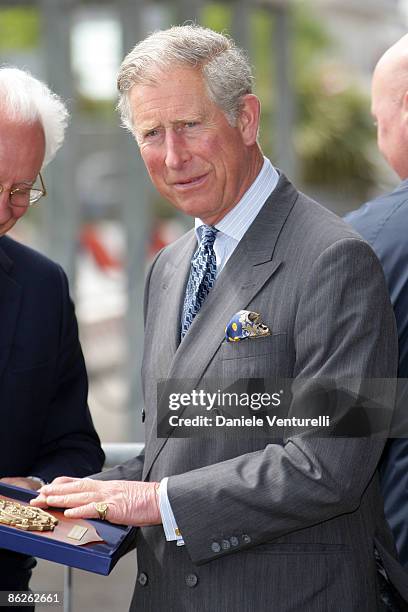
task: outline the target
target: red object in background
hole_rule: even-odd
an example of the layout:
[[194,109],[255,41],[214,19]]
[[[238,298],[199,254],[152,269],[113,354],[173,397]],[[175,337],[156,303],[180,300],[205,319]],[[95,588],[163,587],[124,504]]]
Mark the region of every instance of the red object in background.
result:
[[80,233],[80,244],[89,252],[90,252],[98,266],[103,270],[114,269],[118,269],[122,267],[122,262],[110,254],[102,242],[96,227],[88,224],[83,226]]
[[[89,252],[100,269],[105,271],[122,269],[124,264],[122,260],[111,254],[104,242],[104,233],[99,229],[97,224],[87,223],[82,226],[80,233],[80,242],[82,247]],[[159,220],[154,226],[148,244],[148,260],[151,260],[158,251],[180,237],[185,232],[185,228],[182,224],[169,220]]]
[[164,219],[160,220],[157,220],[153,228],[150,240],[148,254],[150,259],[161,249],[179,238],[186,232],[186,228],[185,224],[176,219]]

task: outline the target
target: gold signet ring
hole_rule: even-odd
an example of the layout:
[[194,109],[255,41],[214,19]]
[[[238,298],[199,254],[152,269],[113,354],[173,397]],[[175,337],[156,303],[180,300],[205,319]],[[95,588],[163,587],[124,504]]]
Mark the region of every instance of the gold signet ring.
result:
[[100,520],[106,520],[106,518],[108,510],[108,504],[99,502],[98,503],[94,503],[95,510],[97,511]]

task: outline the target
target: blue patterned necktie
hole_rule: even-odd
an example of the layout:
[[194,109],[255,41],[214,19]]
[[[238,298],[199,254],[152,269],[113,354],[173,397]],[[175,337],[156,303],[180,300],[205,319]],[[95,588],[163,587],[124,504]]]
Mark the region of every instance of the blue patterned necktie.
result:
[[181,328],[181,339],[185,336],[193,320],[199,311],[215,281],[216,275],[216,258],[213,246],[218,231],[214,226],[203,225],[200,244],[191,261],[191,268],[184,301]]

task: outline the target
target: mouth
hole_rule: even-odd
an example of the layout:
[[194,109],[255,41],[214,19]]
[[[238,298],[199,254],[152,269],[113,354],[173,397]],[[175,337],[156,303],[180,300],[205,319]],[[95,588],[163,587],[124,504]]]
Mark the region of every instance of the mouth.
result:
[[200,187],[205,181],[208,175],[209,174],[205,174],[199,176],[179,181],[173,183],[172,186],[178,190],[185,191],[193,188]]

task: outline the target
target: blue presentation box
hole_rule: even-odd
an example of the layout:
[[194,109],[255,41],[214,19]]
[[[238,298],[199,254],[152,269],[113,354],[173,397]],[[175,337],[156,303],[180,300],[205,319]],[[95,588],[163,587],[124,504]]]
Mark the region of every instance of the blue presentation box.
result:
[[[128,551],[135,532],[135,528],[115,525],[103,521],[86,519],[96,527],[98,535],[105,541],[82,545],[74,545],[43,537],[37,532],[19,530],[0,524],[0,547],[76,568],[104,575],[108,575],[121,557]],[[33,498],[37,496],[36,492],[0,483],[0,495],[15,499],[17,501],[28,502]]]

